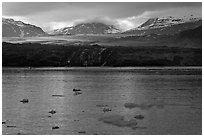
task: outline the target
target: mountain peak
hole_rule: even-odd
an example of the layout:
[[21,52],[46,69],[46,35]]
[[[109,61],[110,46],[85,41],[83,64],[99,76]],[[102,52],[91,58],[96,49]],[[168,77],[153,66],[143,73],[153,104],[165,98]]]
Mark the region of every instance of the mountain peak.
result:
[[23,23],[25,22],[19,21],[15,21],[14,19],[8,18],[2,18],[2,36],[5,37],[26,37],[41,36],[46,34],[41,28],[34,25]]
[[184,23],[189,22],[199,21],[201,19],[199,18],[195,18],[191,17],[187,18],[188,17],[181,18],[169,16],[168,17],[152,18],[149,19],[144,23],[137,28],[140,29],[148,29],[161,28],[170,26]]
[[169,16],[167,17],[163,17],[151,18],[149,19],[145,22],[136,28],[129,30],[123,33],[128,34],[141,35],[145,35],[153,33],[158,34],[173,34],[178,33],[184,30],[191,29],[193,29],[201,25],[202,25],[202,20],[201,18],[193,17],[194,16],[181,18]]
[[59,29],[53,31],[53,34],[69,35],[84,34],[103,34],[116,33],[120,33],[121,31],[117,28],[112,25],[108,25],[103,23],[97,22],[90,22],[92,23],[88,22],[90,23],[82,23],[76,24],[76,25],[71,27],[67,27]]

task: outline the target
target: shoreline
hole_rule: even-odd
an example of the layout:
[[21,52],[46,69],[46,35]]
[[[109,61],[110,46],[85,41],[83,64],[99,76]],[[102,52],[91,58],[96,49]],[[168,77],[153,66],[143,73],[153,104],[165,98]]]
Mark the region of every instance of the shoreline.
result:
[[77,70],[75,71],[80,70],[108,70],[106,71],[111,70],[118,70],[125,71],[136,70],[140,71],[145,70],[151,71],[152,69],[153,71],[160,70],[173,70],[171,71],[176,70],[201,70],[202,72],[202,66],[177,66],[179,67],[171,66],[163,66],[165,67],[156,66],[140,67],[141,66],[137,67],[131,67],[133,66],[124,67],[112,67],[106,66],[92,67],[88,66],[90,67],[2,67],[2,70],[45,70],[54,71],[54,70],[58,71],[62,71],[71,70],[69,71]]

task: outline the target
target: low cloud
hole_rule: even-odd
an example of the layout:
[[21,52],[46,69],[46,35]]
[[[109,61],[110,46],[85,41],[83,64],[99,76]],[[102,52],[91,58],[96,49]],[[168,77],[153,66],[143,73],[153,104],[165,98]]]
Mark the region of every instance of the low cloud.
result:
[[133,17],[121,18],[116,20],[116,22],[115,26],[116,26],[122,30],[124,31],[135,28],[142,24],[143,23],[147,20],[149,19],[141,16],[131,16]]
[[108,17],[94,17],[90,18],[82,19],[75,20],[73,24],[76,25],[82,23],[92,23],[94,22],[99,23],[103,23],[109,25],[113,25],[118,28],[122,30],[123,31],[124,31],[135,28],[141,24],[149,18],[145,18],[140,16],[131,16],[133,17],[120,18],[116,19],[112,19]]
[[74,25],[72,24],[71,24],[68,22],[69,23],[65,22],[51,22],[45,26],[50,27],[46,29],[51,30],[53,30],[66,27]]

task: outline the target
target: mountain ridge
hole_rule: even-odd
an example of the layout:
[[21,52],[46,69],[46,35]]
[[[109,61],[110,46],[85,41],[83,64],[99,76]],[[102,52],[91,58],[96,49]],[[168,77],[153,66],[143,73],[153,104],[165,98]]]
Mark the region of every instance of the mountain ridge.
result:
[[30,24],[27,24],[21,21],[16,21],[13,19],[6,18],[2,18],[2,36],[5,37],[27,37],[44,36],[49,35],[53,36],[58,35],[68,35],[91,34],[95,35],[100,34],[121,34],[140,35],[157,34],[161,35],[166,34],[175,34],[185,30],[192,29],[193,29],[201,25],[202,25],[202,18],[177,18],[170,16],[169,17],[165,17],[159,18],[158,17],[149,19],[139,26],[135,28],[125,31],[123,31],[119,29],[113,25],[110,25],[103,23],[98,22],[80,23],[76,25],[69,27],[65,27],[60,29],[56,29],[51,31],[48,33],[44,32],[40,27]]
[[14,19],[8,18],[2,18],[2,36],[5,37],[26,37],[43,36],[47,34],[39,27],[31,24],[27,24],[21,21],[15,21]]
[[175,34],[188,29],[193,29],[201,25],[202,25],[202,19],[200,18],[176,18],[171,16],[169,17],[155,18],[151,18],[149,19],[145,22],[139,26],[135,28],[128,30],[122,33],[127,34],[131,34],[144,35],[153,33],[158,34]]
[[119,33],[122,31],[120,30],[114,26],[112,25],[107,25],[103,23],[95,22],[91,22],[93,23],[82,23],[75,25],[71,27],[66,27],[59,29],[57,29],[50,33],[51,34],[64,35],[68,35],[85,34],[104,34]]

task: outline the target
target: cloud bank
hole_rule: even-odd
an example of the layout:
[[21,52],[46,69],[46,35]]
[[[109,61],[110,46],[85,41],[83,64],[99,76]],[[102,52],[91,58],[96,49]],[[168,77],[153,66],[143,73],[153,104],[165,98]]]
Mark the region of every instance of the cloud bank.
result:
[[94,22],[99,23],[103,23],[109,25],[113,25],[123,31],[124,31],[134,28],[138,26],[142,23],[148,19],[149,18],[144,18],[140,16],[131,16],[133,17],[129,17],[123,18],[113,19],[109,17],[94,17],[83,19],[75,20],[73,23],[73,25],[76,25],[82,23],[92,23]]

